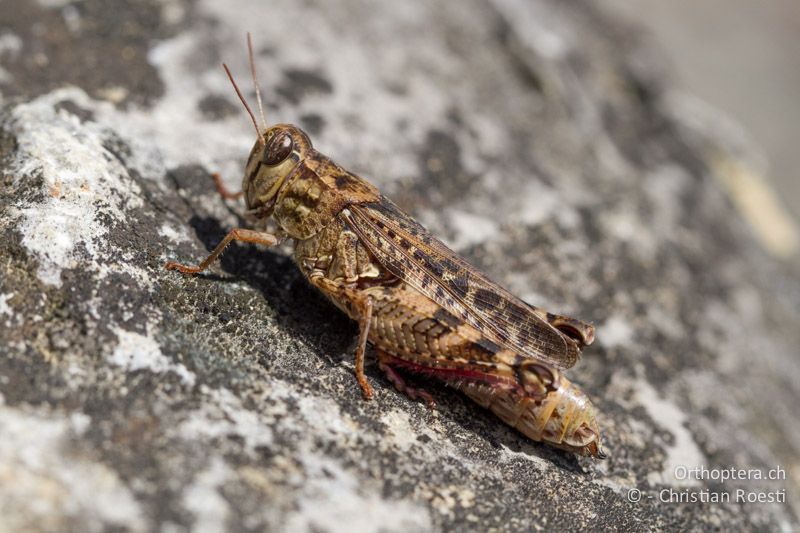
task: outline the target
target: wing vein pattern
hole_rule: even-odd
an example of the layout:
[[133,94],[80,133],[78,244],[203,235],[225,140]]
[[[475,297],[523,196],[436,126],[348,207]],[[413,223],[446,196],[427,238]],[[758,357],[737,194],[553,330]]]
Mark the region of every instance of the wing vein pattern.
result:
[[385,268],[457,317],[478,330],[488,339],[525,357],[533,359],[564,369],[574,365],[580,353],[580,347],[545,320],[548,313],[522,301],[498,285],[465,261],[384,196],[380,201],[348,206],[346,219],[370,251]]

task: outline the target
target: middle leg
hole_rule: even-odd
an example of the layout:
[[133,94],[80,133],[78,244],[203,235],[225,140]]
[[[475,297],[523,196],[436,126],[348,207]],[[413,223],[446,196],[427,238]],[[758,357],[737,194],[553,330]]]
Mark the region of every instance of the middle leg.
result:
[[364,396],[368,400],[372,398],[373,392],[364,372],[364,365],[367,342],[373,314],[373,299],[363,292],[339,282],[325,278],[321,273],[317,276],[311,276],[310,281],[323,292],[344,303],[348,309],[351,317],[359,321],[359,337],[355,357],[355,374]]

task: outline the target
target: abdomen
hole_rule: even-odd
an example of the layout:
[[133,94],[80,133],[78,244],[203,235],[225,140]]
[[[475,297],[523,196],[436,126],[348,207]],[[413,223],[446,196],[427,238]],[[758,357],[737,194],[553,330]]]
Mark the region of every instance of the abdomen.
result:
[[[351,247],[336,246],[347,230],[347,224],[338,216],[329,226],[315,236],[297,243],[294,258],[306,276],[322,276],[368,294],[373,300],[373,314],[367,339],[376,349],[380,358],[392,366],[432,377],[458,389],[533,440],[540,441],[584,455],[601,456],[600,437],[593,406],[584,393],[557,370],[541,362],[526,358],[487,339],[477,330],[457,318],[428,298],[396,278],[374,261],[360,242],[354,241]],[[354,307],[343,294],[327,294],[335,304],[356,320]],[[348,274],[343,265],[349,262],[352,266]],[[356,280],[347,283],[353,270]],[[343,253],[351,254],[346,262]]]
[[502,420],[533,440],[540,441],[580,454],[598,457],[603,455],[594,407],[584,393],[557,370],[537,361],[524,358],[483,338],[479,331],[460,321],[433,302],[407,286],[377,287],[366,290],[374,299],[373,317],[370,328],[369,339],[384,360],[392,366],[432,377],[460,390],[483,407],[491,410]]

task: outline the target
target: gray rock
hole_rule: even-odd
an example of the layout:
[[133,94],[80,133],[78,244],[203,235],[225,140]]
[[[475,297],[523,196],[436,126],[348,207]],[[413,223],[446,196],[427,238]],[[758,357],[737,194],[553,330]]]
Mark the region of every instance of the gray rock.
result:
[[[511,0],[373,3],[350,0],[323,2],[106,2],[61,3],[6,0],[0,8],[0,178],[0,530],[253,530],[376,531],[580,529],[791,529],[798,526],[800,419],[797,410],[800,295],[796,265],[768,255],[719,184],[721,169],[747,169],[746,153],[732,149],[731,130],[689,106],[665,84],[659,58],[628,28],[583,3]],[[367,367],[377,398],[365,403],[353,377],[352,355],[357,328],[305,282],[284,251],[234,245],[208,274],[189,279],[162,269],[165,260],[197,261],[241,221],[241,205],[218,198],[208,173],[219,170],[234,188],[255,135],[217,63],[224,57],[251,101],[244,44],[244,31],[253,31],[269,121],[296,122],[310,131],[318,148],[369,179],[494,278],[530,302],[596,322],[599,339],[570,374],[596,402],[610,459],[595,463],[531,442],[451,390],[435,388],[437,412],[397,394],[372,363]],[[681,468],[783,468],[781,481],[684,479]],[[784,490],[785,504],[735,503],[737,487],[748,493]],[[670,489],[675,495],[730,494],[732,504],[661,502]],[[630,489],[641,490],[641,502],[629,502]]]

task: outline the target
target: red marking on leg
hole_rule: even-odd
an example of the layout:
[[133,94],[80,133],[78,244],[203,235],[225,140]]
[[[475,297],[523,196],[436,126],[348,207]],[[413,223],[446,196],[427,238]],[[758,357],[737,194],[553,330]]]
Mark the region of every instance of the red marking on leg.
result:
[[423,399],[431,409],[435,409],[436,405],[435,401],[429,393],[421,389],[415,388],[411,386],[393,369],[391,365],[381,360],[379,363],[379,367],[393,384],[398,391],[408,396],[413,400]]
[[402,359],[387,354],[380,359],[394,367],[401,368],[417,374],[430,376],[449,383],[455,383],[461,381],[484,384],[510,390],[519,388],[519,384],[513,379],[465,368],[445,368],[428,366]]

